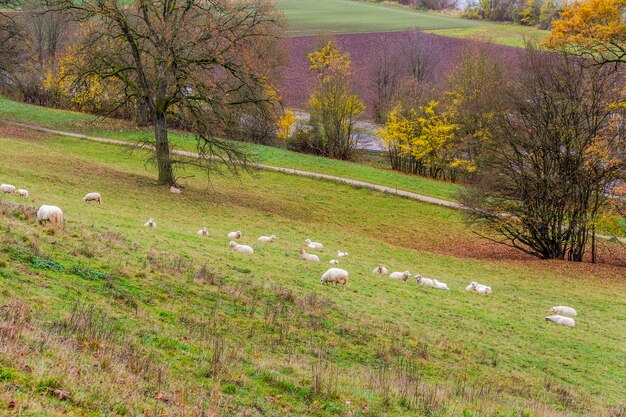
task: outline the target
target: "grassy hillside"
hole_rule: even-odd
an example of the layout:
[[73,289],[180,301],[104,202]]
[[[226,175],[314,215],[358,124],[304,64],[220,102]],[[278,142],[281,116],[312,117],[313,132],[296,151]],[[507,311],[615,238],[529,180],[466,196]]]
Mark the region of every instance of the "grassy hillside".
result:
[[310,35],[322,32],[341,33],[361,33],[403,31],[417,28],[425,31],[452,37],[476,37],[509,46],[524,46],[524,40],[539,39],[547,36],[549,32],[520,26],[476,21],[452,17],[390,5],[347,0],[279,0],[274,3],[284,13],[289,25],[288,33],[292,35]]
[[[375,168],[361,164],[341,161],[307,155],[273,147],[249,144],[242,144],[254,157],[257,162],[283,167],[294,168],[370,182],[443,199],[454,200],[462,187],[454,184]],[[81,133],[123,140],[153,140],[152,132],[145,130],[139,130],[131,124],[122,121],[98,118],[86,114],[52,109],[19,103],[0,96],[0,119],[19,121],[59,130]],[[193,138],[180,132],[171,132],[170,139],[180,149],[195,151],[195,142]]]
[[[265,172],[254,178],[214,177],[210,188],[201,172],[189,169],[183,195],[173,195],[153,183],[154,167],[144,165],[145,155],[114,146],[40,134],[0,125],[0,142],[4,163],[0,164],[0,180],[30,189],[31,199],[0,195],[0,405],[5,413],[25,416],[90,415],[348,416],[562,416],[579,415],[612,416],[624,394],[626,308],[624,268],[532,261],[480,241],[465,229],[455,211],[330,183]],[[448,283],[451,291],[433,290],[371,274],[372,267],[382,262],[392,270],[409,269]],[[319,277],[338,248],[351,253],[340,265],[351,272],[348,290],[319,285]],[[36,224],[33,209],[43,203],[60,205],[66,214],[66,227],[58,232]],[[563,328],[542,321],[549,307],[558,304],[572,305],[580,311],[576,329]],[[325,243],[321,264],[303,264],[295,255],[307,236]],[[253,256],[238,255],[228,250],[226,232],[243,229],[243,242],[256,248]],[[482,297],[462,291],[470,279],[488,283],[495,289],[492,297]],[[80,198],[89,190],[103,193],[103,205],[84,205]],[[272,245],[256,244],[256,236],[274,233],[280,238]],[[149,216],[157,219],[157,231],[141,227]],[[194,234],[201,226],[209,227],[210,237],[202,239]]]

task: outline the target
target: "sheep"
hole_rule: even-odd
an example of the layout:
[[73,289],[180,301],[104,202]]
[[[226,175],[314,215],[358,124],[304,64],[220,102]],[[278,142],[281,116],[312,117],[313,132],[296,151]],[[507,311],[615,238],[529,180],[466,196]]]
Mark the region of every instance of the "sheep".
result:
[[372,272],[376,274],[388,275],[388,271],[389,270],[382,265],[378,265]]
[[264,243],[271,243],[273,242],[278,238],[274,235],[270,235],[272,236],[262,236],[258,238],[258,241]]
[[415,277],[417,284],[435,288],[440,289],[449,290],[447,284],[437,281],[439,280],[433,279],[425,278],[418,274]]
[[229,233],[228,233],[227,237],[232,240],[235,239],[240,239],[242,236],[242,232],[240,231],[234,231]]
[[394,272],[389,275],[390,278],[404,281],[408,281],[407,280],[410,276],[411,275],[409,271],[406,271],[402,272]]
[[157,228],[157,225],[153,218],[149,218],[147,222],[144,225],[144,227],[149,227],[155,229]]
[[575,320],[569,317],[565,317],[560,315],[553,315],[545,317],[545,320],[548,321],[565,326],[572,328],[575,326]]
[[90,192],[83,197],[83,202],[88,203],[86,202],[94,201],[98,203],[99,204],[101,204],[101,194],[96,192]]
[[323,284],[330,283],[343,285],[344,291],[347,285],[349,276],[347,271],[337,268],[330,268],[321,276],[320,283]]
[[305,261],[314,262],[320,262],[320,260],[318,256],[314,254],[308,254],[304,249],[300,249],[299,254],[300,252],[300,258]]
[[28,198],[29,196],[29,192],[25,189],[17,189],[17,194],[21,196],[21,197]]
[[198,236],[204,237],[208,236],[208,230],[205,226],[204,228],[200,229],[197,233]]
[[174,185],[172,185],[169,190],[170,193],[176,194],[180,194],[181,192],[181,190],[177,187]]
[[12,185],[8,184],[0,184],[0,191],[4,192],[2,193],[15,194],[16,192],[16,187]]
[[41,223],[48,221],[55,227],[60,227],[63,223],[63,212],[59,207],[50,205],[43,205],[38,209],[37,216],[37,220]]
[[466,287],[466,291],[479,293],[480,294],[490,294],[493,292],[492,291],[491,287],[484,285],[476,283],[478,282],[472,281],[468,287]]
[[337,252],[338,257],[346,257],[348,256],[348,252],[343,252],[339,250]]
[[229,241],[229,245],[234,251],[247,254],[253,254],[254,252],[252,247],[245,245],[241,245],[234,241]]
[[330,259],[329,264],[334,265],[340,264],[339,263],[339,261],[335,259],[332,260],[331,261]]
[[309,239],[306,239],[305,242],[309,248],[314,249],[322,249],[324,248],[323,244],[317,242],[313,242]]
[[578,316],[576,310],[570,307],[564,306],[555,306],[557,307],[552,307],[550,310],[551,313],[555,313],[559,315],[570,316],[570,317],[574,317]]

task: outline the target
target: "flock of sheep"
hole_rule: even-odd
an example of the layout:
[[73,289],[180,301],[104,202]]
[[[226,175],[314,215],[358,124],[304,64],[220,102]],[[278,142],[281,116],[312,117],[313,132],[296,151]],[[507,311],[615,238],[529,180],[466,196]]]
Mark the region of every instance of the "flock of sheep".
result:
[[[556,314],[545,317],[545,320],[568,327],[575,327],[575,322],[573,318],[577,316],[576,310],[566,306],[557,306],[550,309],[550,312]],[[37,219],[40,223],[47,222],[58,228],[63,225],[63,212],[59,207],[50,205],[41,205],[37,212]],[[320,284],[340,284],[344,290],[348,283],[349,274],[346,270],[331,266],[320,278]],[[227,234],[227,238],[230,239],[229,245],[233,251],[245,254],[253,254],[254,250],[251,246],[240,244],[236,241],[244,236],[241,231],[234,231]],[[382,275],[389,275],[390,278],[403,281],[407,281],[412,275],[409,271],[389,273],[388,269],[382,265],[378,265],[371,273]],[[449,290],[448,285],[435,279],[425,278],[418,274],[414,276],[417,284],[438,289]],[[486,295],[492,294],[492,287],[472,281],[465,289],[466,291]],[[29,197],[29,192],[24,189],[17,189],[14,185],[0,184],[0,191],[9,194],[17,194],[23,197]],[[303,248],[299,251],[301,260],[319,263],[320,259],[318,255],[308,252]],[[100,193],[90,192],[83,197],[83,203],[96,202],[101,204],[102,200]],[[313,251],[324,249],[324,244],[305,239],[306,248]],[[261,243],[272,243],[278,238],[274,235],[269,236],[262,236],[257,239]],[[143,226],[156,229],[157,225],[154,219],[150,218]],[[204,227],[197,232],[198,237],[205,237],[209,235],[208,229]],[[349,253],[338,250],[336,255],[340,258],[347,257]],[[340,264],[337,259],[331,259],[328,264],[335,265]]]

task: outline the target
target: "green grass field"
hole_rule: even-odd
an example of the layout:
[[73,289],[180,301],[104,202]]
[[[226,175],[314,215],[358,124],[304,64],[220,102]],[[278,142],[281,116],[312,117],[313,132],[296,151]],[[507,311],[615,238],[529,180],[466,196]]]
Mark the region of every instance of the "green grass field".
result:
[[[617,416],[626,383],[626,310],[624,268],[530,260],[483,241],[466,229],[456,211],[331,183],[264,171],[255,177],[214,177],[209,188],[202,172],[189,168],[183,195],[174,195],[154,184],[155,172],[143,152],[0,125],[0,181],[29,189],[30,199],[0,194],[0,404],[4,414],[26,416],[191,416],[498,416]],[[408,270],[447,282],[451,291],[434,290],[373,275],[370,271],[380,262],[392,270]],[[351,272],[348,290],[320,285],[319,278],[338,248],[351,253],[338,265]],[[60,232],[36,224],[32,214],[39,204],[55,204],[63,207],[67,222]],[[551,305],[571,305],[578,309],[577,328],[569,329],[546,323],[543,319]],[[325,243],[321,264],[304,264],[296,255],[306,237]],[[243,242],[256,248],[251,257],[230,252],[226,232],[243,229]],[[471,279],[490,284],[495,294],[486,298],[463,291]],[[85,205],[80,198],[89,190],[103,193],[103,205]],[[256,236],[275,233],[279,239],[269,246],[256,243]],[[149,216],[157,219],[157,230],[141,227]],[[210,237],[200,239],[195,232],[206,225]]]
[[[294,168],[355,179],[374,183],[445,199],[454,200],[462,187],[451,183],[398,173],[357,163],[347,162],[306,155],[274,147],[248,144],[241,144],[254,156],[257,162],[283,167]],[[54,129],[100,136],[123,140],[151,139],[153,133],[136,129],[132,124],[121,121],[99,119],[86,114],[52,109],[19,103],[0,96],[0,119],[26,122]],[[195,140],[182,132],[172,132],[171,137],[173,143],[180,149],[195,151]]]
[[353,33],[387,32],[417,29],[446,36],[465,38],[470,37],[510,46],[524,46],[524,40],[538,40],[547,36],[550,32],[521,26],[477,21],[453,17],[396,6],[348,0],[284,0],[274,2],[278,8],[283,11],[288,22],[288,33],[292,35],[309,35],[325,32],[345,34]]

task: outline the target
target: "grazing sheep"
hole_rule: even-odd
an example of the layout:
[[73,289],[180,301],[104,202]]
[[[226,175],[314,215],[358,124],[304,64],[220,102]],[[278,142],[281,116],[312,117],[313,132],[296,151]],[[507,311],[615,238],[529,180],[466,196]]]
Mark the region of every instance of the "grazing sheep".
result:
[[181,190],[177,187],[174,185],[172,185],[169,190],[170,193],[176,194],[180,194],[181,192]]
[[337,253],[338,257],[347,257],[348,255],[348,253],[347,252],[343,252],[338,250]]
[[25,189],[17,189],[17,193],[22,197],[27,198],[29,197],[29,192]]
[[330,259],[329,264],[335,265],[339,264],[339,261],[334,259],[332,260],[331,261]]
[[378,265],[372,272],[376,274],[388,275],[388,271],[389,270],[382,265]]
[[303,260],[311,262],[320,262],[320,260],[318,256],[314,254],[308,254],[304,249],[300,249],[299,254],[300,252],[300,258]]
[[272,236],[262,236],[258,238],[258,241],[264,243],[271,243],[273,242],[278,238],[274,235],[270,235]]
[[47,221],[51,223],[54,227],[58,227],[62,226],[63,222],[63,213],[61,209],[56,206],[47,205],[43,205],[38,209],[37,216],[37,220],[41,223]]
[[204,237],[208,236],[208,229],[205,227],[204,227],[197,232],[198,236]]
[[234,251],[247,254],[253,254],[254,252],[252,247],[245,245],[241,245],[234,241],[229,241],[229,245]]
[[476,283],[478,282],[472,281],[468,287],[466,287],[466,291],[479,293],[480,294],[491,294],[492,292],[491,287],[484,285]]
[[331,268],[321,276],[320,283],[323,284],[329,283],[338,284],[342,285],[344,290],[348,282],[348,272],[342,269],[336,268]]
[[99,204],[101,204],[101,194],[96,192],[90,192],[83,197],[83,202],[88,203],[86,202],[94,201],[98,203]]
[[577,314],[576,310],[570,307],[564,306],[558,306],[550,308],[550,312],[565,316],[575,317],[578,315]]
[[227,237],[230,239],[240,239],[242,236],[242,232],[240,231],[235,231],[228,233]]
[[572,328],[575,326],[575,320],[569,317],[565,317],[560,315],[553,315],[545,317],[545,320],[548,321],[565,326]]
[[157,228],[157,225],[153,218],[149,218],[147,222],[144,225],[144,227],[149,227],[155,229]]
[[449,290],[447,284],[437,281],[439,280],[433,279],[425,278],[418,274],[415,277],[417,284],[435,288],[440,289]]
[[16,187],[12,185],[8,184],[0,184],[0,191],[4,192],[2,193],[15,194],[16,192]]
[[323,244],[317,242],[313,242],[309,239],[306,239],[305,242],[309,248],[314,249],[322,249],[324,248]]
[[389,275],[390,278],[405,281],[407,281],[410,276],[411,275],[409,271],[405,271],[403,272],[394,272]]

